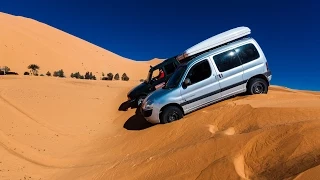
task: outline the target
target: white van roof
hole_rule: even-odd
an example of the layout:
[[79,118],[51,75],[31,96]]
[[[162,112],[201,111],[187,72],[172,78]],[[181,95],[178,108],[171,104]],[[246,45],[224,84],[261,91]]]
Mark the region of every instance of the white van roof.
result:
[[186,50],[180,55],[176,58],[179,60],[180,60],[198,53],[204,51],[218,46],[224,44],[242,37],[246,36],[251,33],[251,31],[248,27],[240,26],[242,27],[237,27],[221,33],[213,36],[191,47]]

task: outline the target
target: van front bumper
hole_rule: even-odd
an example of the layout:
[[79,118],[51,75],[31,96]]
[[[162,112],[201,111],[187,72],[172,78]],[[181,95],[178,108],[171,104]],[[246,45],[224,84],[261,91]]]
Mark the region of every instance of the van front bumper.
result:
[[272,77],[272,75],[270,75],[267,77],[269,82],[271,81]]
[[159,111],[156,109],[151,109],[145,110],[142,108],[140,108],[141,115],[149,122],[153,124],[159,124],[160,122],[159,115]]

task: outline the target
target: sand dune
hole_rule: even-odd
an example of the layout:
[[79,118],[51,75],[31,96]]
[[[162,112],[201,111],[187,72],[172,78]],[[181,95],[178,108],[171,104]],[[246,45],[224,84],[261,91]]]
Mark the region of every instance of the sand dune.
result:
[[[100,78],[103,71],[105,75],[110,72],[114,74],[119,73],[120,77],[124,72],[133,80],[139,80],[146,77],[149,67],[149,63],[135,61],[121,56],[106,50],[88,42],[55,28],[29,18],[0,13],[0,66],[7,66],[11,68],[11,70],[22,74],[26,71],[30,71],[26,68],[31,64],[36,64],[40,66],[39,74],[46,74],[48,70],[52,73],[63,68],[65,75],[69,77],[71,73],[76,72],[83,74],[88,71],[93,73],[96,77]],[[138,64],[140,64],[133,69],[132,67]]]
[[320,93],[290,89],[279,86],[271,86],[268,95],[240,96],[229,99],[189,114],[179,121],[168,124],[150,126],[133,108],[125,112],[117,110],[120,104],[126,100],[126,93],[137,84],[139,79],[145,77],[150,64],[157,64],[158,58],[148,62],[135,62],[98,47],[64,32],[30,19],[0,13],[0,64],[9,66],[13,71],[23,73],[31,62],[41,66],[40,74],[63,68],[67,75],[75,71],[87,71],[97,72],[98,78],[101,72],[126,72],[132,81],[95,81],[66,78],[23,76],[0,76],[0,179],[118,179],[250,179],[319,179],[320,155]]
[[166,59],[153,58],[155,59],[153,59],[149,61],[146,62],[152,66],[154,66],[164,61]]
[[95,81],[41,77],[2,76],[0,87],[0,133],[1,179],[21,179],[25,177],[34,179],[216,179],[300,179],[319,176],[318,169],[320,162],[320,143],[319,139],[320,121],[320,96],[316,94],[296,91],[273,86],[268,95],[240,96],[224,101],[200,110],[188,115],[182,120],[169,124],[151,126],[131,109],[126,112],[118,111],[118,107],[125,99],[125,94],[136,83],[132,82],[120,82]]

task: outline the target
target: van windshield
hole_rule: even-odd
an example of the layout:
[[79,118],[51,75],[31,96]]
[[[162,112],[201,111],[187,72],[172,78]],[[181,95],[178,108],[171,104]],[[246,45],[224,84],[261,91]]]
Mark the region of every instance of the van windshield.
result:
[[178,67],[173,74],[169,79],[165,86],[163,88],[165,89],[174,88],[178,86],[180,81],[181,81],[182,76],[183,76],[185,71],[186,71],[187,66],[186,65],[182,65]]

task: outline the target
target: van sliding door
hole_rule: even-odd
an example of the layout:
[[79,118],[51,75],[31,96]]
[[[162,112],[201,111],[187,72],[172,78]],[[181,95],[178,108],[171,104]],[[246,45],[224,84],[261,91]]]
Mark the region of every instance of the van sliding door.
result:
[[221,89],[221,94],[222,98],[237,93],[245,88],[245,83],[246,83],[243,78],[243,67],[239,58],[235,51],[235,50],[232,49],[214,56],[213,55],[213,59],[216,65],[219,72],[218,73],[217,78],[219,81]]

